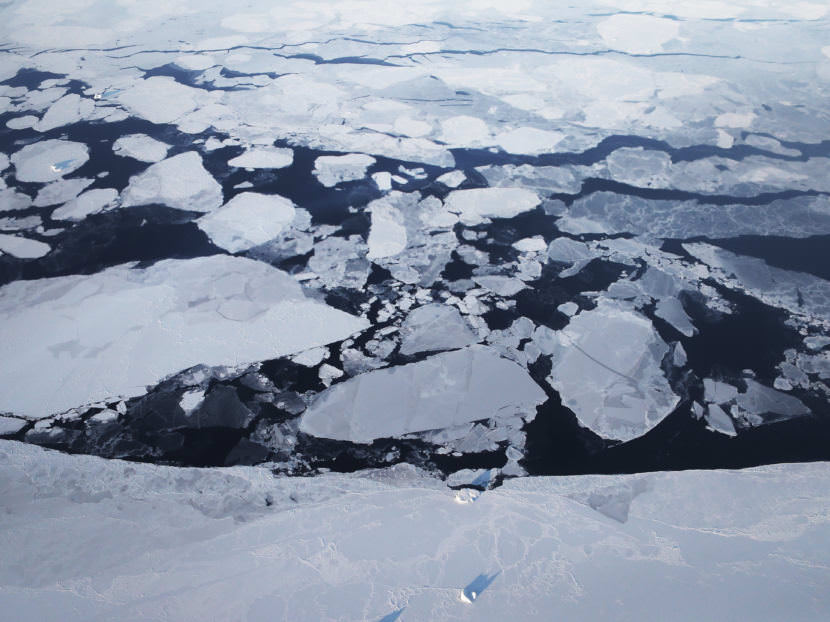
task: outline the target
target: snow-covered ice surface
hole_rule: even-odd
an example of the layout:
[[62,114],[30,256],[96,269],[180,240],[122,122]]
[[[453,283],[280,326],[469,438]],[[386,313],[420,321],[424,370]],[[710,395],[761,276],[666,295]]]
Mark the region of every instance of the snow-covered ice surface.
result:
[[826,544],[830,531],[829,464],[825,463],[776,465],[741,471],[693,471],[636,475],[520,478],[485,493],[456,492],[412,468],[299,478],[274,477],[264,468],[184,469],[64,455],[20,443],[0,441],[0,479],[4,562],[0,567],[0,603],[8,619],[70,622],[74,620],[280,620],[634,620],[823,620],[830,614]]

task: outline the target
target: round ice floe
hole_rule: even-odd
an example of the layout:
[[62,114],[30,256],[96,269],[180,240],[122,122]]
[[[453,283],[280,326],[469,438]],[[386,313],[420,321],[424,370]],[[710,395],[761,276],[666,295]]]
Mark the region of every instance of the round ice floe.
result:
[[211,211],[221,206],[223,197],[221,185],[205,170],[198,152],[190,151],[166,159],[152,165],[142,173],[132,177],[122,196],[122,205],[126,207],[156,203],[183,210],[205,212]]
[[198,225],[211,239],[213,243],[233,253],[240,252],[262,244],[276,237],[295,217],[295,209],[292,201],[280,196],[245,192],[236,196],[220,209],[199,219]]
[[15,167],[15,176],[19,181],[28,182],[47,183],[58,179],[76,170],[89,160],[89,152],[87,146],[81,143],[52,139],[35,143],[24,147],[11,156],[11,160]]
[[149,136],[142,134],[133,134],[123,136],[114,142],[113,147],[113,152],[117,155],[124,157],[128,157],[145,162],[157,162],[162,160],[166,157],[170,146]]
[[51,249],[48,244],[35,240],[8,234],[0,234],[0,252],[8,254],[21,259],[32,259],[41,257],[47,254]]

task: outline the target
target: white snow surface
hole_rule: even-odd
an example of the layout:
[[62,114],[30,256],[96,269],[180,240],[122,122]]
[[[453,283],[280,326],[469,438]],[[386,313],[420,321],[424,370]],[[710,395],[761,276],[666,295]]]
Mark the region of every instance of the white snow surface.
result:
[[128,264],[110,268],[99,273],[14,282],[0,288],[0,412],[40,417],[115,396],[135,396],[172,373],[196,365],[237,365],[289,354],[342,339],[366,326],[366,321],[305,298],[299,285],[288,275],[263,263],[241,258],[220,255],[183,260],[164,260],[142,270]]
[[129,157],[140,161],[152,163],[160,161],[167,157],[170,146],[162,142],[144,134],[130,134],[118,138],[113,144],[113,152],[117,155],[124,157]]
[[[740,471],[693,471],[612,476],[516,478],[489,492],[462,495],[470,503],[456,503],[456,492],[404,465],[389,470],[302,478],[275,478],[267,468],[185,469],[64,454],[6,440],[0,444],[0,539],[5,547],[0,567],[0,604],[7,620],[51,622],[102,620],[221,620],[258,621],[381,620],[400,612],[400,620],[552,621],[658,620],[697,621],[703,619],[737,621],[821,620],[830,617],[826,544],[830,534],[830,463],[773,465]],[[476,591],[473,604],[462,603],[459,595]]]
[[535,208],[540,202],[538,195],[533,191],[522,188],[480,188],[476,189],[455,190],[450,193],[445,201],[445,206],[448,211],[458,214],[462,224],[472,226],[488,222],[490,218],[511,218],[517,215]]
[[194,151],[188,151],[163,160],[151,165],[143,172],[131,178],[128,187],[122,192],[122,206],[127,207],[157,203],[183,210],[202,212],[209,212],[222,205],[223,197],[221,185],[205,170],[200,155]]
[[673,410],[680,399],[672,391],[659,366],[668,349],[647,318],[616,302],[602,300],[594,310],[582,312],[572,318],[568,326],[556,334],[553,355],[553,365],[548,381],[561,395],[563,404],[575,413],[581,424],[604,438],[627,441],[645,434]]
[[494,349],[482,346],[471,346],[464,349],[434,355],[420,362],[372,371],[353,377],[321,393],[302,417],[300,430],[313,436],[370,444],[375,439],[449,427],[473,421],[517,415],[535,416],[535,407],[546,399],[544,392],[518,365],[499,356]]
[[295,215],[295,207],[289,199],[276,195],[267,195],[249,192],[244,192],[237,195],[221,208],[202,217],[197,221],[197,225],[208,235],[214,244],[232,253],[240,252],[262,244],[274,238],[291,223]]

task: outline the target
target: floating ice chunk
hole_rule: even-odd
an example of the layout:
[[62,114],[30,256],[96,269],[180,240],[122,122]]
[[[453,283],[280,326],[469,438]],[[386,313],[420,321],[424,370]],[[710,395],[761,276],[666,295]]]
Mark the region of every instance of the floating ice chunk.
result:
[[564,237],[554,239],[548,246],[547,251],[548,257],[553,261],[560,263],[573,264],[585,260],[594,258],[595,254],[585,243]]
[[145,388],[180,370],[196,365],[237,365],[287,355],[342,339],[365,327],[368,322],[304,297],[301,287],[292,277],[261,262],[223,255],[181,260],[165,260],[143,269],[128,265],[114,267],[96,274],[14,282],[0,288],[0,411],[39,417],[116,396],[130,397],[144,394]]
[[10,129],[17,130],[32,128],[39,121],[38,117],[31,115],[25,115],[23,116],[17,117],[10,119],[6,122],[6,126]]
[[517,215],[531,210],[540,204],[540,199],[535,192],[521,188],[480,188],[478,189],[455,190],[450,193],[445,202],[446,209],[450,212],[459,214],[461,222],[466,225],[472,226],[488,222],[490,218],[511,218]]
[[635,54],[649,54],[662,51],[665,43],[677,37],[679,32],[679,21],[644,15],[622,14],[616,14],[601,22],[596,28],[605,43],[613,49]]
[[674,366],[679,368],[683,367],[687,364],[688,360],[688,356],[682,344],[679,341],[675,343],[673,351],[673,362]]
[[573,318],[566,328],[559,332],[553,350],[553,365],[548,381],[562,396],[563,404],[573,410],[582,425],[605,438],[627,441],[646,433],[673,410],[679,399],[673,392],[661,370],[660,364],[668,349],[647,319],[621,304],[602,300],[594,310],[584,311]]
[[580,307],[575,303],[570,301],[557,306],[557,310],[567,316],[571,317],[576,314]]
[[235,167],[257,169],[276,169],[288,167],[293,163],[293,150],[288,148],[264,147],[252,147],[240,155],[228,161],[228,164]]
[[0,415],[0,436],[16,434],[26,426],[28,422],[24,419],[22,419]]
[[129,157],[143,162],[156,163],[166,158],[170,146],[149,136],[142,134],[133,134],[122,136],[113,143],[113,152],[117,155],[124,157]]
[[726,414],[722,408],[716,404],[712,403],[708,405],[705,417],[708,426],[712,431],[719,432],[728,436],[733,437],[738,436],[733,422],[730,417]]
[[483,346],[472,346],[464,349],[435,355],[417,363],[377,370],[356,376],[321,393],[302,417],[300,428],[305,434],[366,444],[378,439],[453,426],[477,420],[535,414],[535,407],[546,399],[545,394],[518,365],[500,357],[491,349]]
[[446,484],[451,487],[462,486],[479,486],[487,488],[499,473],[498,469],[463,469],[447,475]]
[[118,94],[115,98],[132,113],[153,123],[158,124],[172,123],[181,117],[197,108],[207,97],[207,92],[181,84],[171,77],[163,76],[156,76],[136,81],[134,85]]
[[208,235],[214,244],[232,253],[238,253],[272,240],[291,223],[295,216],[295,207],[289,199],[276,195],[268,195],[249,192],[243,192],[233,198],[222,207],[200,218],[197,222],[198,227]]
[[370,176],[377,186],[379,190],[384,191],[389,191],[392,187],[392,183],[393,177],[391,173],[384,171],[375,173]]
[[15,167],[15,176],[19,181],[28,182],[46,183],[57,180],[65,175],[75,171],[89,160],[89,152],[87,146],[82,143],[53,139],[33,143],[24,147],[11,156],[11,161]]
[[656,316],[666,321],[682,334],[687,337],[692,337],[697,331],[694,325],[678,299],[673,297],[667,297],[658,301],[655,311]]
[[189,414],[197,408],[203,403],[205,396],[205,391],[201,389],[193,389],[182,394],[179,404],[180,408],[187,414]]
[[100,212],[113,205],[118,197],[118,193],[115,189],[107,188],[105,189],[94,189],[86,192],[53,211],[50,217],[54,220],[80,221],[89,215]]
[[50,252],[51,248],[48,244],[35,240],[8,234],[0,234],[0,252],[22,259],[31,259],[43,257]]
[[772,417],[771,420],[778,420],[782,418],[790,418],[810,414],[811,410],[797,398],[761,384],[754,380],[747,378],[744,380],[747,386],[746,392],[738,395],[736,399],[737,406],[742,410],[751,415],[778,415],[778,417]]
[[804,339],[804,342],[807,347],[812,350],[819,350],[825,347],[830,344],[830,337],[820,335],[811,336]]
[[540,252],[544,251],[549,247],[542,236],[535,236],[528,238],[524,238],[512,244],[515,249],[521,252]]
[[491,139],[490,132],[486,123],[482,120],[478,118],[464,115],[447,118],[441,122],[442,133],[440,138],[442,142],[452,146],[472,147],[485,145],[489,143]]
[[407,234],[403,214],[388,200],[384,198],[372,202],[367,208],[371,213],[371,226],[368,238],[368,252],[367,257],[372,260],[395,256],[404,251],[407,245]]
[[166,159],[152,165],[143,172],[130,178],[129,184],[122,194],[122,205],[126,207],[158,203],[182,210],[202,212],[209,212],[222,205],[222,189],[218,182],[205,170],[200,155],[193,150]]
[[325,347],[320,347],[307,350],[292,357],[292,361],[300,365],[308,367],[313,367],[319,364],[329,356],[329,350]]
[[23,210],[31,206],[32,200],[28,195],[6,187],[1,177],[0,179],[0,213],[11,211],[16,211]]
[[508,153],[533,155],[552,152],[554,147],[566,136],[560,132],[550,131],[527,127],[522,127],[499,134],[495,138],[495,143]]
[[436,181],[446,186],[446,187],[454,189],[461,185],[466,180],[466,176],[463,171],[455,170],[437,177]]
[[473,279],[478,285],[500,296],[509,297],[513,296],[523,289],[528,288],[524,282],[517,278],[498,275],[484,275],[482,276],[474,276]]
[[94,180],[85,178],[74,178],[65,180],[63,179],[52,182],[40,189],[34,200],[34,206],[39,207],[49,206],[68,201],[76,197],[87,187],[92,184]]
[[704,386],[704,399],[710,403],[722,404],[730,401],[737,397],[739,389],[729,384],[708,378],[704,378],[703,382]]
[[477,341],[476,337],[455,307],[438,303],[433,303],[418,308],[409,313],[401,327],[401,342],[400,353],[407,356],[427,351],[446,350],[464,347]]
[[39,122],[33,125],[34,129],[41,132],[46,132],[56,128],[71,124],[76,123],[90,116],[95,108],[95,104],[92,100],[83,98],[76,94],[70,94],[61,98],[51,105]]
[[645,150],[641,148],[620,148],[611,153],[606,160],[609,173],[614,180],[640,187],[663,187],[668,183],[671,166],[671,157],[663,151]]
[[326,387],[330,386],[334,380],[343,376],[344,372],[340,369],[326,363],[325,363],[320,367],[318,376]]
[[340,183],[362,179],[366,176],[366,170],[376,162],[374,158],[364,154],[355,153],[338,156],[321,156],[316,159],[313,173],[324,187],[332,187]]

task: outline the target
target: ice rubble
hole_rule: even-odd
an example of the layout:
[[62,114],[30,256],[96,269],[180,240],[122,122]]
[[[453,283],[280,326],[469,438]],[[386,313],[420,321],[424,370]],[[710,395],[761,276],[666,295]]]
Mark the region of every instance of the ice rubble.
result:
[[55,139],[50,139],[31,144],[24,147],[11,156],[11,161],[15,168],[15,176],[19,181],[28,182],[48,183],[60,179],[64,176],[75,171],[89,160],[89,152],[87,146],[81,143]]
[[337,156],[321,156],[316,159],[313,173],[324,187],[333,187],[340,183],[362,179],[366,176],[366,170],[375,163],[375,159],[365,154],[356,153]]
[[548,381],[562,396],[562,402],[575,413],[581,424],[604,438],[626,441],[645,434],[673,410],[680,399],[672,391],[659,365],[669,350],[648,320],[620,303],[602,299],[594,310],[584,311],[573,317],[568,325],[554,336],[551,371]]
[[0,233],[0,252],[22,259],[33,259],[42,257],[49,253],[52,248],[47,244],[40,241],[14,235]]
[[[174,610],[179,619],[318,620],[327,618],[380,620],[399,610],[416,620],[483,620],[607,620],[609,603],[623,618],[658,619],[670,610],[675,620],[726,619],[825,619],[830,611],[824,543],[830,531],[829,466],[825,463],[775,465],[739,471],[693,471],[629,475],[521,478],[484,493],[463,489],[464,503],[456,503],[456,491],[406,465],[387,470],[302,478],[275,478],[267,468],[185,469],[64,454],[5,440],[0,443],[0,504],[8,546],[0,570],[0,604],[11,619],[63,620],[162,618]],[[470,604],[459,602],[458,595],[484,575],[494,577]]]
[[291,201],[278,195],[267,195],[249,192],[243,192],[232,199],[222,207],[200,218],[197,222],[198,227],[205,232],[214,244],[232,253],[244,251],[273,239],[292,222],[295,216],[295,207]]
[[545,394],[519,366],[498,356],[492,349],[482,346],[471,346],[464,349],[434,355],[420,362],[367,372],[334,386],[318,396],[303,416],[300,427],[304,434],[367,444],[378,438],[395,437],[410,433],[438,429],[478,420],[525,415],[532,418],[535,414],[535,407],[546,399]]
[[472,226],[488,222],[490,218],[511,218],[517,215],[535,208],[541,201],[535,192],[522,188],[478,188],[480,189],[455,190],[450,193],[445,202],[446,210],[459,216],[461,223],[468,226]]
[[293,353],[341,339],[366,326],[366,321],[305,298],[299,285],[290,276],[261,262],[219,255],[185,260],[165,260],[143,269],[128,265],[114,267],[96,274],[14,282],[0,288],[0,351],[0,410],[30,416],[43,416],[110,397],[141,395],[148,386],[175,372],[194,365],[236,365]]
[[252,147],[240,155],[228,161],[229,166],[254,169],[276,169],[288,167],[293,163],[293,150],[286,148],[264,147]]
[[221,206],[223,198],[221,185],[205,170],[200,155],[194,151],[188,151],[163,160],[151,165],[143,172],[130,178],[129,184],[122,194],[122,206],[127,207],[157,203],[182,210],[202,212],[209,212]]
[[119,195],[116,189],[109,188],[102,189],[93,189],[88,191],[69,201],[52,212],[51,217],[54,220],[59,220],[78,221],[83,220],[86,216],[103,211],[114,204]]
[[117,155],[124,157],[129,157],[144,162],[153,163],[158,162],[166,158],[170,147],[169,145],[144,134],[131,134],[122,136],[113,143],[113,152]]
[[409,313],[400,328],[401,340],[400,353],[408,356],[422,352],[461,348],[476,342],[477,338],[455,307],[437,303],[433,303],[418,307]]

